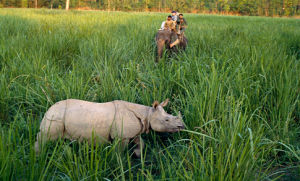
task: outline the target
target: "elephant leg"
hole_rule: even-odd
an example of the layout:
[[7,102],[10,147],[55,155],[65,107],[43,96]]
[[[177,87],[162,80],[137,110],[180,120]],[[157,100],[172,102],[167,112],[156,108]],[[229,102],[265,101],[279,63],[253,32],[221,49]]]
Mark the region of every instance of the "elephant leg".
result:
[[157,57],[156,61],[158,62],[161,57],[162,59],[163,49],[165,45],[165,41],[161,40],[158,40],[157,43]]
[[141,153],[144,147],[144,143],[140,136],[139,136],[134,139],[134,143],[137,144],[137,148],[134,149],[134,152],[137,157],[141,157]]
[[180,49],[185,50],[187,46],[187,40],[183,35],[180,41],[180,44],[179,45]]

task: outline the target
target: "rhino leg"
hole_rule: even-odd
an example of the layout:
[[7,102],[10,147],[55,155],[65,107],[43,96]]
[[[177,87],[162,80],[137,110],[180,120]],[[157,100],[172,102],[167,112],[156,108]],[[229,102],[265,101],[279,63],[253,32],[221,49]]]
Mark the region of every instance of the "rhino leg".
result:
[[40,131],[37,135],[37,140],[35,143],[35,151],[37,155],[40,153],[40,148],[49,140],[55,140],[63,136],[64,132],[64,126],[63,122],[59,120],[55,120],[55,121],[44,118],[42,121],[40,129]]
[[130,140],[131,139],[124,138],[122,139],[118,138],[117,145],[116,146],[116,150],[120,153],[124,151],[128,145]]
[[121,147],[123,151],[126,147],[127,145],[128,147],[129,139],[123,139],[121,142]]
[[134,152],[137,157],[141,157],[141,151],[142,151],[144,147],[144,143],[142,139],[141,140],[140,136],[139,136],[134,139],[134,143],[137,144],[137,148],[134,149]]

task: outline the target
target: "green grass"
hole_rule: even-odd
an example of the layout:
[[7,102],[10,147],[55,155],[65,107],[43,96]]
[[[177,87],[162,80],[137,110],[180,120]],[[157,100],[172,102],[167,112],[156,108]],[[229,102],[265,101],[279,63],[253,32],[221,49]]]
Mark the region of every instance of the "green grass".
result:
[[[294,180],[299,179],[300,167],[300,105],[299,101],[300,85],[300,21],[296,19],[288,19],[253,17],[237,17],[185,14],[189,25],[186,34],[189,44],[186,52],[170,58],[163,58],[160,63],[155,64],[155,34],[166,14],[154,13],[142,13],[63,11],[11,9],[1,9],[0,16],[0,180],[237,180]],[[132,158],[132,146],[122,152],[118,151],[118,142],[104,145],[91,145],[63,140],[48,143],[39,157],[35,157],[34,148],[35,138],[43,115],[50,106],[56,102],[68,98],[74,98],[98,102],[104,102],[120,99],[150,106],[155,99],[161,101],[168,97],[172,101],[167,108],[168,112],[175,114],[181,111],[188,131],[172,134],[160,134],[152,132],[143,136],[146,145],[141,159]]]

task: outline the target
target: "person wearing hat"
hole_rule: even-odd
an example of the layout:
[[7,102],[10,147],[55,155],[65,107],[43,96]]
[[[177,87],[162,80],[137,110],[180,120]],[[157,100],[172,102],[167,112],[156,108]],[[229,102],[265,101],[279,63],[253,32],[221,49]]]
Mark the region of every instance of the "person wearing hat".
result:
[[176,11],[172,11],[171,14],[172,12],[172,20],[176,22],[178,18],[177,13]]

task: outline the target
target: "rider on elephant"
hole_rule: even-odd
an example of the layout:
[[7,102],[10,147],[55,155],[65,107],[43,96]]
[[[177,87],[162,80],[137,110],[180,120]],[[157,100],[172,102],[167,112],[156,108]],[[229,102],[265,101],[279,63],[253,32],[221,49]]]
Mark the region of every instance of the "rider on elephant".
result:
[[[177,34],[179,29],[180,32],[180,20],[179,22],[177,26],[176,27],[176,22],[172,21],[172,16],[168,16],[167,20],[165,21],[157,33],[155,39],[157,47],[157,56],[156,61],[159,61],[160,58],[162,58],[164,48],[165,48],[171,52],[178,52],[178,50],[185,50],[186,47],[188,42],[187,38],[184,35],[180,36],[180,41],[178,40],[178,36]],[[181,31],[184,31],[185,28],[184,23],[183,21],[181,24]],[[171,48],[176,45],[177,43],[179,47],[175,48]],[[171,42],[174,42],[172,46],[171,47]]]
[[177,34],[183,35],[187,26],[187,21],[186,21],[184,17],[183,19],[183,14],[179,14],[179,19],[177,21],[178,28],[176,29],[178,29],[178,33]]
[[172,16],[168,16],[168,17],[164,24],[164,29],[166,30],[170,30],[171,31],[176,29],[176,25],[174,21],[172,20]]
[[[164,30],[168,30],[174,32],[174,34],[171,38],[171,42],[175,42],[174,43],[170,44],[170,48],[171,48],[176,45],[180,42],[178,38],[180,37],[177,35],[178,29],[179,28],[176,24],[176,22],[172,20],[172,16],[168,16],[167,20],[165,22],[164,26]],[[175,45],[172,45],[173,44]]]
[[170,12],[172,13],[172,20],[176,22],[178,19],[177,12],[175,11]]
[[[177,12],[175,11],[170,12],[172,13],[171,20],[172,18],[172,22],[173,20],[175,24],[178,19]],[[167,21],[163,21],[161,25],[161,28],[158,30],[164,30],[165,22]]]
[[170,44],[170,48],[171,48],[176,45],[180,43],[179,39],[181,39],[183,37],[185,30],[187,26],[187,21],[183,18],[183,14],[179,14],[179,17],[176,22],[176,32],[178,37],[174,42]]

